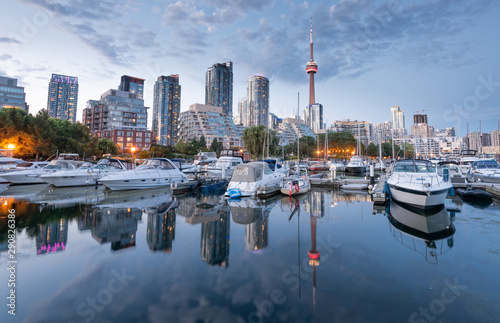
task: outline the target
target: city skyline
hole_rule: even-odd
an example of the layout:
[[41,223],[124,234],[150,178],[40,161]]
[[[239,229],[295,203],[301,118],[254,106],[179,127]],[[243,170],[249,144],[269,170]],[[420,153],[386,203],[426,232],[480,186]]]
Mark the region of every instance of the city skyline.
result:
[[[400,105],[408,117],[426,108],[430,123],[437,128],[456,127],[463,137],[468,121],[470,131],[478,130],[481,119],[483,131],[496,130],[500,97],[500,67],[496,62],[500,48],[495,42],[498,24],[495,20],[500,8],[494,1],[459,1],[450,6],[446,1],[423,1],[415,2],[354,0],[296,3],[292,1],[256,2],[233,1],[171,2],[161,5],[156,2],[137,3],[126,1],[83,2],[56,5],[47,1],[22,0],[5,4],[2,13],[3,32],[0,36],[0,75],[17,78],[25,90],[31,113],[36,113],[45,106],[47,89],[45,80],[53,73],[77,76],[80,84],[77,117],[79,121],[86,101],[102,93],[102,89],[115,88],[117,76],[128,75],[145,79],[144,92],[145,106],[152,106],[154,81],[160,75],[180,74],[184,94],[180,111],[186,111],[191,104],[204,102],[205,69],[218,61],[234,62],[234,98],[245,96],[247,76],[260,73],[269,78],[271,87],[270,112],[286,117],[296,113],[295,93],[301,92],[303,99],[308,90],[308,78],[303,72],[303,61],[308,49],[310,16],[314,19],[315,59],[320,67],[315,84],[317,101],[324,105],[324,116],[326,120],[361,119],[376,123],[390,120],[389,107]],[[304,99],[300,102],[301,113],[308,103]]]

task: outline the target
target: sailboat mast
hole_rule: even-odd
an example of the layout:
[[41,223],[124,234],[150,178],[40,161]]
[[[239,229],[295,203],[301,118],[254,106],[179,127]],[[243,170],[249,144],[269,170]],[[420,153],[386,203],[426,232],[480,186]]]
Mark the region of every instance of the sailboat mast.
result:
[[[297,171],[299,171],[300,152],[300,147],[299,149],[300,141],[300,134],[298,130],[297,133]],[[299,118],[299,114],[300,98],[300,92],[298,92],[298,97],[297,114],[297,118]]]

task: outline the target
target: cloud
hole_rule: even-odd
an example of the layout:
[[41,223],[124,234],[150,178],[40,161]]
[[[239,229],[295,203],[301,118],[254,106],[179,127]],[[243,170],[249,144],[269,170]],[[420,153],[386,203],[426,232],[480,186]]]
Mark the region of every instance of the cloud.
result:
[[23,3],[36,5],[48,11],[57,16],[64,17],[78,18],[96,20],[121,16],[135,1],[131,0],[63,0],[59,1],[49,0],[21,0]]
[[0,43],[10,43],[21,44],[21,42],[14,38],[10,37],[0,37]]
[[127,45],[116,45],[114,37],[96,32],[89,24],[70,24],[68,27],[73,34],[77,35],[79,39],[115,64],[126,64],[127,57],[131,58],[133,57],[128,56],[129,48]]
[[8,60],[12,59],[12,56],[8,54],[2,54],[4,55],[0,55],[0,60]]

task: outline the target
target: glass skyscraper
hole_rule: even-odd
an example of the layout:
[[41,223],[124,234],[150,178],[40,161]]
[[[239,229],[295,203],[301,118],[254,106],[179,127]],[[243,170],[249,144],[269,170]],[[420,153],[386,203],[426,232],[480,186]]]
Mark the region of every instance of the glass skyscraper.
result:
[[248,114],[250,120],[248,120],[248,126],[256,126],[261,124],[266,126],[268,126],[269,104],[269,80],[265,77],[261,75],[253,75],[248,78],[247,85],[247,103],[246,108],[249,109]]
[[227,115],[232,114],[233,88],[233,63],[229,61],[224,63],[216,63],[209,68],[206,73],[206,78],[205,105],[223,107],[223,113]]
[[181,86],[179,83],[179,75],[172,75],[168,76],[160,76],[158,77],[154,87],[153,118],[152,130],[156,139],[156,143],[160,145],[173,146],[176,144],[178,135],[178,126],[180,110],[181,90]]
[[53,73],[49,84],[47,108],[51,117],[69,121],[75,124],[76,120],[77,109],[78,89],[78,78],[76,77],[54,74]]
[[5,77],[0,76],[0,108],[19,108],[28,111],[27,106],[25,102],[25,96],[24,87],[17,87],[17,79]]
[[119,86],[119,90],[124,91],[125,91],[137,94],[137,98],[139,99],[143,99],[144,85],[144,79],[142,79],[125,75],[124,74],[121,78],[121,82]]

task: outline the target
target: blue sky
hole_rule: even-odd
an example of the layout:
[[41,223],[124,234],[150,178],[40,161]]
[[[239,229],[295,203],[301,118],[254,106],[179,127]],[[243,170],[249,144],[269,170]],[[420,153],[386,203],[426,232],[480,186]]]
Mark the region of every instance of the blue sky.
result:
[[440,128],[459,125],[461,134],[465,134],[467,121],[471,131],[478,130],[481,119],[483,132],[496,129],[500,115],[500,43],[498,39],[500,2],[492,0],[427,0],[415,1],[339,0],[333,1],[255,0],[150,1],[124,0],[19,0],[3,3],[0,15],[0,74],[17,78],[26,89],[28,103],[33,114],[46,106],[48,84],[52,72],[79,77],[78,120],[87,100],[96,99],[109,88],[117,88],[123,74],[145,78],[145,106],[152,106],[153,86],[158,75],[179,74],[182,87],[181,111],[187,110],[191,103],[204,103],[205,72],[212,64],[231,60],[234,64],[234,86],[233,111],[237,111],[238,98],[246,96],[246,82],[249,75],[263,74],[270,79],[270,111],[285,118],[296,112],[298,91],[301,112],[307,103],[308,77],[304,69],[309,57],[309,23],[312,16],[314,27],[314,55],[319,68],[316,77],[316,101],[324,105],[327,123],[346,118],[382,122],[390,119],[390,106],[399,105],[405,112],[407,129],[411,126],[413,113],[426,109],[430,125]]

